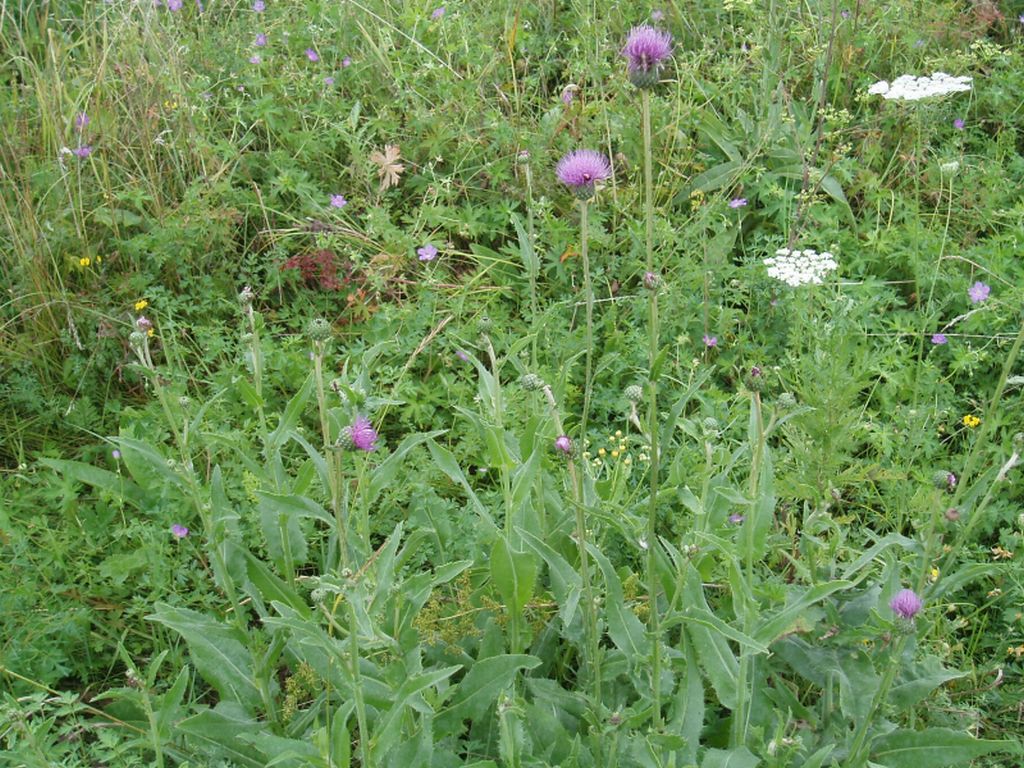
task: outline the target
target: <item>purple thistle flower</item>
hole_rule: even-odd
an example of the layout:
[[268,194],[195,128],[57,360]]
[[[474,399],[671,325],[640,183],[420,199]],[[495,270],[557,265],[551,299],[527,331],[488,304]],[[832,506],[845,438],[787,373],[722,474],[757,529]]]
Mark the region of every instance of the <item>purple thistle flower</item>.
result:
[[111,456],[116,462],[116,460],[120,460],[121,456],[121,454],[120,450],[116,449],[115,449],[111,452]]
[[734,198],[728,204],[730,208],[737,209],[745,206],[748,204],[748,200],[745,198]]
[[986,300],[989,296],[991,290],[990,286],[980,281],[976,281],[968,290],[968,295],[972,303],[980,303]]
[[332,194],[330,197],[330,203],[331,207],[340,209],[347,205],[347,201],[342,194]]
[[351,57],[347,56],[345,56],[342,60],[341,65],[344,69],[350,66],[352,62]]
[[574,93],[576,89],[576,85],[569,85],[564,88],[561,94],[560,98],[564,105],[569,106],[573,103],[574,97]]
[[466,362],[470,361],[469,355],[465,351],[461,350],[456,350],[455,354],[461,361]]
[[169,10],[173,12],[176,12],[181,10],[183,6],[183,0],[166,0],[166,3]]
[[709,335],[705,334],[703,337],[703,342],[707,348],[717,347],[718,341],[716,336]]
[[420,261],[425,261],[427,262],[432,261],[436,258],[438,251],[436,247],[432,244],[429,243],[417,249],[417,253]]
[[599,152],[587,149],[582,149],[569,152],[558,163],[556,173],[560,181],[573,189],[577,196],[582,199],[588,199],[593,196],[596,183],[603,181],[611,175],[611,167],[607,158]]
[[174,524],[171,528],[171,532],[176,538],[181,539],[186,538],[189,534],[189,529],[186,527],[179,524]]
[[267,35],[264,33],[260,33],[255,37],[254,45],[258,47],[263,47],[267,45],[268,39]]
[[745,520],[745,516],[738,513],[734,513],[729,516],[728,519],[729,522],[735,524],[741,524]]
[[564,454],[570,454],[572,450],[572,444],[570,438],[566,435],[561,435],[554,440],[554,448]]
[[848,10],[843,9],[840,14],[843,19],[847,19],[851,17],[851,12]]
[[375,451],[378,434],[373,427],[369,419],[362,416],[357,416],[352,425],[346,429],[346,435],[353,448],[367,452]]
[[82,159],[86,158],[91,155],[92,151],[91,145],[82,145],[72,150],[71,150],[74,155]]
[[953,122],[953,127],[958,130],[963,130],[965,126],[965,121],[961,118],[956,118]]
[[[324,79],[324,84],[327,86],[333,86],[335,82],[334,77],[330,76],[326,76]],[[332,202],[333,205],[333,199]]]
[[305,54],[310,62],[314,62],[314,63],[319,61],[319,56],[317,52],[312,48],[308,48],[305,50]]
[[621,55],[628,59],[628,68],[631,82],[638,88],[649,88],[657,84],[663,62],[672,55],[672,36],[668,33],[645,24],[631,29]]
[[890,601],[889,606],[894,613],[901,618],[907,620],[913,620],[922,607],[922,601],[911,589],[902,589]]
[[261,63],[261,57],[258,55],[254,55],[250,57],[249,62],[252,64],[257,65]]
[[91,122],[89,116],[83,111],[78,114],[75,119],[75,127],[78,132],[82,132],[87,125]]
[[946,336],[942,333],[935,333],[931,338],[931,343],[935,345],[942,345],[946,344],[948,340]]
[[256,13],[261,13],[265,10],[266,6],[264,0],[254,0],[252,8]]
[[446,6],[441,6],[433,10],[431,14],[431,19],[435,21],[439,20],[445,15],[446,11]]

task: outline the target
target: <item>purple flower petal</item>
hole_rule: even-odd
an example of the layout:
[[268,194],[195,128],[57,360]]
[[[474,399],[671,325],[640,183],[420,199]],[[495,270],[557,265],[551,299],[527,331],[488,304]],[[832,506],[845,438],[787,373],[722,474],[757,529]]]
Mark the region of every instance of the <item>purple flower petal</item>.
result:
[[652,71],[656,73],[666,59],[672,55],[672,36],[668,33],[645,24],[631,29],[624,47],[621,53],[628,61],[628,66],[631,73],[640,72],[647,73]]
[[347,201],[342,194],[332,194],[330,197],[330,203],[331,207],[340,209],[347,205]]
[[748,204],[748,200],[745,198],[733,198],[729,203],[729,207],[735,209],[746,206]]
[[556,169],[556,173],[560,181],[568,186],[578,189],[582,188],[592,190],[595,183],[606,180],[611,174],[611,167],[607,158],[602,154],[593,150],[585,149],[570,151],[559,162]]
[[260,33],[255,37],[254,45],[258,47],[263,47],[267,45],[268,39],[267,35],[264,33]]
[[188,536],[190,532],[188,528],[179,524],[175,524],[171,526],[171,531],[174,536],[179,539],[182,539]]
[[349,440],[353,448],[367,452],[375,451],[378,434],[373,427],[369,419],[362,416],[357,416],[352,425],[347,428],[346,433]]
[[896,594],[889,603],[891,610],[899,617],[906,620],[912,620],[922,608],[922,601],[911,589],[903,589]]
[[308,48],[305,50],[305,54],[310,62],[318,62],[320,57],[316,51],[312,48]]
[[931,338],[931,343],[935,345],[943,345],[947,343],[948,339],[944,334],[940,333],[935,333]]
[[429,243],[417,249],[417,253],[420,261],[431,261],[435,259],[438,253],[437,248],[432,244]]
[[968,295],[972,303],[980,303],[986,300],[989,296],[991,290],[990,286],[980,281],[976,281],[968,290]]

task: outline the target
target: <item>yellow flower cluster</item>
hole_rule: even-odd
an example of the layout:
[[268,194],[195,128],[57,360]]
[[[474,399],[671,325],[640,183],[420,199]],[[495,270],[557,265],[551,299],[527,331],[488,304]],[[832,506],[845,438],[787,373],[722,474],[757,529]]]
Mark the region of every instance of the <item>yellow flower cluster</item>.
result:
[[147,299],[141,299],[135,302],[134,307],[135,311],[141,311],[145,309],[149,306]]
[[962,421],[963,425],[971,429],[973,429],[980,425],[982,419],[972,414],[968,414],[963,417]]

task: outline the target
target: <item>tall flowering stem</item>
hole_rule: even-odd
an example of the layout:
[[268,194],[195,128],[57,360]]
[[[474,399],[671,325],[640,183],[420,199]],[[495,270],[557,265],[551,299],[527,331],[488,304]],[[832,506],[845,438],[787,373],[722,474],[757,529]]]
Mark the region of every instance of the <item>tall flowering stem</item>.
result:
[[[578,477],[569,442],[569,451],[565,452],[575,513],[576,537],[580,560],[580,566],[584,605],[584,617],[586,628],[586,639],[593,689],[593,699],[595,710],[600,713],[602,692],[602,679],[600,655],[600,642],[597,625],[597,614],[590,573],[589,556],[586,544],[586,532],[582,484],[582,471]],[[556,399],[549,385],[545,384],[542,389],[550,409],[558,434],[564,435],[564,428],[558,411]]]
[[581,257],[583,266],[586,309],[585,364],[584,402],[581,418],[580,438],[582,444],[586,444],[587,427],[591,397],[593,357],[592,353],[593,341],[593,319],[594,293],[590,270],[588,244],[588,200],[580,200],[581,220]]
[[[649,291],[649,403],[648,428],[651,444],[649,503],[646,537],[647,544],[646,563],[649,606],[649,629],[652,645],[652,695],[654,703],[654,728],[659,729],[663,726],[660,695],[661,681],[660,668],[661,664],[660,619],[657,598],[658,594],[656,568],[657,514],[657,497],[659,484],[660,458],[658,435],[657,377],[655,369],[659,343],[658,292],[656,283]],[[650,93],[648,89],[641,89],[644,154],[644,184],[646,231],[646,270],[648,275],[656,274],[654,262],[653,185]]]

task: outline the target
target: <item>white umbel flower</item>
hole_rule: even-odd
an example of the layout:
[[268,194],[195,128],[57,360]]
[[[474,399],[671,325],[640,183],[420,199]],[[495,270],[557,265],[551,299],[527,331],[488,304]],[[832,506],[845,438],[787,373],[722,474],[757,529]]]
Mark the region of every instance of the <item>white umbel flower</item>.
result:
[[769,276],[794,287],[806,284],[821,284],[825,276],[836,269],[838,265],[833,255],[828,252],[818,253],[812,249],[798,250],[791,250],[787,248],[779,248],[774,256],[764,259],[763,263],[768,267],[767,272]]
[[929,76],[902,75],[891,83],[883,80],[872,84],[867,91],[869,95],[879,95],[888,100],[895,100],[914,101],[937,96],[944,96],[952,93],[968,91],[972,89],[972,78],[965,76],[952,76],[943,72],[936,72]]

